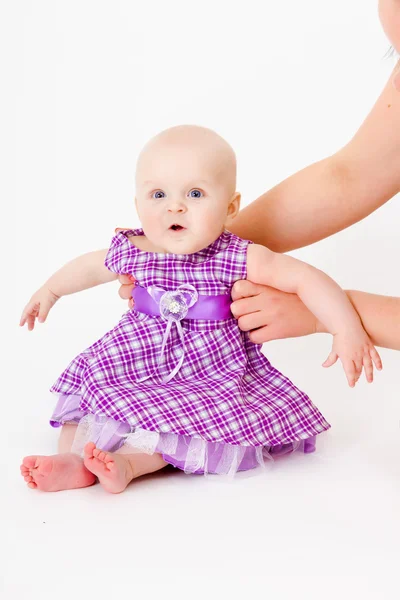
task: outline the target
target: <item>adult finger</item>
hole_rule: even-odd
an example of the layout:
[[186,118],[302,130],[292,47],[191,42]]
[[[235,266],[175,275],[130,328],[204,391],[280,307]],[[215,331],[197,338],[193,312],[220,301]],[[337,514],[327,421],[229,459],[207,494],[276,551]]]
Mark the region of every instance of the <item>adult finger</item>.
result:
[[252,313],[257,312],[262,308],[260,301],[260,296],[251,296],[253,297],[248,297],[237,300],[231,304],[230,308],[233,315],[236,318]]
[[233,301],[237,300],[241,298],[246,298],[250,296],[254,296],[259,294],[265,290],[265,286],[258,284],[254,284],[253,282],[246,280],[238,280],[234,285],[231,292],[231,296]]
[[269,324],[265,322],[265,314],[260,311],[256,312],[252,313],[241,316],[238,320],[238,324],[240,329],[245,332],[260,328]]
[[256,344],[260,344],[278,339],[282,339],[282,335],[280,334],[280,330],[272,324],[273,325],[268,325],[252,331],[250,331],[249,336],[250,341]]

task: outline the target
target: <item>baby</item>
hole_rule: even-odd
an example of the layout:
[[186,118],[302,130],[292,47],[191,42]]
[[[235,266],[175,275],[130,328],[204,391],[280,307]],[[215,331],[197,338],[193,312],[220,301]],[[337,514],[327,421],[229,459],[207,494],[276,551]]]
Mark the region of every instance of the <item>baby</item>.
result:
[[256,467],[269,458],[299,449],[307,453],[315,449],[315,437],[330,426],[308,397],[270,364],[258,345],[252,344],[230,313],[230,291],[236,280],[247,279],[297,295],[333,335],[333,348],[324,366],[330,366],[340,357],[350,385],[354,386],[364,368],[368,382],[373,379],[373,363],[380,370],[381,359],[363,328],[357,314],[341,288],[324,273],[289,256],[281,255],[232,235],[226,228],[239,210],[240,195],[236,190],[236,158],[231,146],[213,131],[195,126],[180,126],[161,132],[146,145],[139,156],[136,173],[136,206],[143,229],[119,232],[113,237],[110,248],[80,256],[60,269],[32,297],[23,312],[20,324],[33,330],[36,319],[42,323],[59,297],[115,280],[120,273],[135,276],[134,308],[126,312],[116,327],[74,359],[50,389],[59,396],[50,424],[61,429],[58,454],[51,456],[30,456],[23,459],[21,473],[30,488],[51,491],[84,487],[99,481],[107,492],[121,493],[132,480],[170,464],[189,473],[234,473]]

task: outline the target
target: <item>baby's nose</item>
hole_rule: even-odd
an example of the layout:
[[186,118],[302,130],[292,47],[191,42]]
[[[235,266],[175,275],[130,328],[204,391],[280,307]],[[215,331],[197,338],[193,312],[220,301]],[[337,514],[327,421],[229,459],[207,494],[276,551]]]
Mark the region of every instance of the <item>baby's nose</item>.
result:
[[186,212],[186,205],[182,202],[177,201],[173,201],[169,204],[168,209],[169,212],[177,213],[181,213]]

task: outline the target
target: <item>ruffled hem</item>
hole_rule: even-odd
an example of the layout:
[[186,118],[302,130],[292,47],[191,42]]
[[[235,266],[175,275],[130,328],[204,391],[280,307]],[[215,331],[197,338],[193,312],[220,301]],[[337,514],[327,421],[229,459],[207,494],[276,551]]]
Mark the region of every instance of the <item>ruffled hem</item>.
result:
[[156,453],[161,454],[166,462],[189,474],[218,474],[233,477],[237,472],[253,470],[259,467],[279,456],[297,451],[308,453],[315,451],[315,437],[276,446],[236,446],[225,443],[213,443],[196,437],[148,431],[138,427],[132,430],[127,423],[117,421],[105,416],[82,412],[79,408],[80,396],[61,396],[50,422],[55,427],[68,423],[73,423],[78,425],[71,451],[82,456],[84,447],[90,441],[103,450],[108,451],[118,451],[125,454],[144,453],[150,455]]

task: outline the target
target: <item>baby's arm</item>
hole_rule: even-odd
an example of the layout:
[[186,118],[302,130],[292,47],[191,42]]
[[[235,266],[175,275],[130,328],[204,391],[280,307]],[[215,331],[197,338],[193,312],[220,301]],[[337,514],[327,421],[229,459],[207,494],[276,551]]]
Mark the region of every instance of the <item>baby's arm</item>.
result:
[[249,280],[276,288],[286,292],[297,294],[302,301],[334,337],[333,349],[323,366],[331,366],[340,357],[349,383],[353,388],[364,367],[367,379],[370,383],[373,378],[373,361],[379,370],[381,366],[380,357],[362,326],[360,319],[344,291],[328,276],[314,267],[286,255],[275,253],[260,245],[250,245],[248,249],[247,262],[247,276]]
[[98,285],[116,280],[118,275],[112,272],[105,267],[104,262],[108,250],[101,250],[88,253],[72,260],[51,276],[47,282],[34,294],[24,309],[20,321],[20,325],[28,324],[28,331],[34,328],[35,320],[37,317],[39,322],[44,322],[51,308],[60,297],[84,290]]

